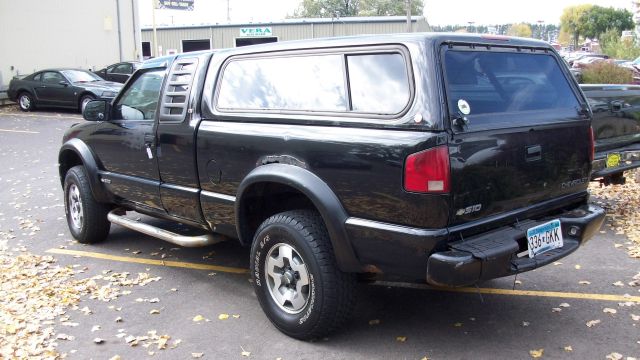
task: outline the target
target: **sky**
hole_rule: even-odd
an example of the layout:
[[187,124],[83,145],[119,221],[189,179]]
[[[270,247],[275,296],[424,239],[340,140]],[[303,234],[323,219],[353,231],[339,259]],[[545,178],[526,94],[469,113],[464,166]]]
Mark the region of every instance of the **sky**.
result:
[[[535,23],[539,21],[549,24],[559,24],[562,11],[565,7],[580,4],[589,3],[606,7],[626,8],[631,10],[632,0],[536,0],[530,1],[510,0],[424,0],[425,5],[424,14],[431,25],[466,24],[473,21],[476,25],[487,24],[500,24],[520,22]],[[275,22],[283,19],[292,14],[302,0],[195,0],[195,11],[156,10],[156,25],[179,25],[219,23],[227,23],[227,1],[230,6],[230,16],[231,22]],[[152,0],[139,0],[142,26],[152,25]]]

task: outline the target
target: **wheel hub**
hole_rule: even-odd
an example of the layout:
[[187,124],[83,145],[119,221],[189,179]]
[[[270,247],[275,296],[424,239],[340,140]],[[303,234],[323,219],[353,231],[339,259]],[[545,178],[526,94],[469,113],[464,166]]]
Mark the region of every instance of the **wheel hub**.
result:
[[68,209],[72,222],[72,224],[75,228],[80,229],[82,228],[83,218],[83,212],[81,199],[79,189],[75,184],[71,184],[69,187],[67,199],[68,199]]
[[265,261],[265,273],[269,292],[272,298],[281,310],[291,314],[296,314],[302,311],[309,301],[310,289],[309,275],[306,264],[300,254],[291,245],[280,243],[270,249]]
[[25,97],[24,95],[20,97],[20,104],[22,107],[22,108],[26,109],[30,107],[30,100],[26,95]]

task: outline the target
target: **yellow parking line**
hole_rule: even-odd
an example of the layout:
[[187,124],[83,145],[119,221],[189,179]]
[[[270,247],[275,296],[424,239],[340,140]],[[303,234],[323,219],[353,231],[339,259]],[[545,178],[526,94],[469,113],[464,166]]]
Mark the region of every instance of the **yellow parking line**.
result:
[[488,288],[473,288],[467,287],[457,288],[435,287],[423,284],[398,283],[386,282],[376,282],[375,285],[385,286],[389,286],[442,291],[450,292],[471,293],[517,296],[546,297],[585,300],[616,301],[614,302],[636,302],[640,303],[640,296],[626,296],[610,294],[586,293],[561,292],[549,291],[519,290]]
[[[435,287],[424,284],[401,283],[378,281],[373,285],[400,287],[451,292],[517,296],[543,297],[585,300],[613,301],[618,302],[636,302],[640,303],[640,296],[626,296],[610,294],[586,293],[522,290],[516,290],[489,288],[471,288],[467,287],[459,288],[447,288]],[[63,249],[52,248],[45,252],[49,253],[78,256],[131,263],[162,266],[214,271],[238,274],[245,274],[249,273],[248,269],[205,264],[174,261],[168,261],[153,259],[111,255],[102,253]]]
[[21,133],[36,134],[40,133],[35,131],[16,130],[4,129],[0,129],[0,132],[4,132]]
[[116,261],[141,264],[163,266],[183,268],[202,270],[207,270],[239,274],[245,274],[249,272],[248,269],[205,264],[174,261],[129,257],[112,255],[100,253],[63,249],[57,249],[53,248],[45,251],[49,253],[69,255],[93,258]]

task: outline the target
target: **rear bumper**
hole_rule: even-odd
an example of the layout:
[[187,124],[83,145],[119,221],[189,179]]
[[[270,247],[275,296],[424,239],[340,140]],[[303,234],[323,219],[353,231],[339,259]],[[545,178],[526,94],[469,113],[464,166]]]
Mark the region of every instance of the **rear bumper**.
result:
[[517,255],[527,249],[525,233],[528,228],[547,222],[550,218],[523,221],[512,225],[499,228],[464,240],[449,244],[449,250],[433,253],[427,260],[426,281],[431,284],[441,286],[461,286],[470,285],[482,281],[529,271],[557,260],[570,254],[589,239],[598,231],[604,220],[605,214],[604,209],[591,205],[584,205],[553,217],[561,220],[564,247],[549,251],[532,258]]

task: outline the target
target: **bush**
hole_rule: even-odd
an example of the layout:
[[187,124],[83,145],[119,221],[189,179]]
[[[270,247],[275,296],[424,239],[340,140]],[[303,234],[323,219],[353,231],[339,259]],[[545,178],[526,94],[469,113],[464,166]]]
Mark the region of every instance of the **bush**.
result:
[[589,84],[631,84],[633,80],[632,70],[620,67],[612,63],[604,61],[592,64],[585,68],[582,74],[582,83]]

